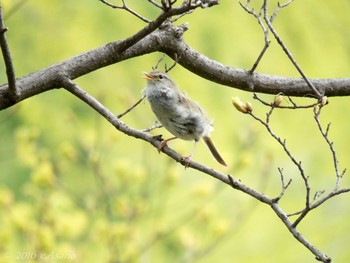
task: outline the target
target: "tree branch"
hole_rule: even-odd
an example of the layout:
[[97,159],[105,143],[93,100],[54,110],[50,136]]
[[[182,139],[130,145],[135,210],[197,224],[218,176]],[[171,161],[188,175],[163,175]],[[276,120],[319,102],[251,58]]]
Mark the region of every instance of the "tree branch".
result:
[[[111,112],[103,105],[97,100],[86,92],[80,88],[72,81],[64,76],[63,76],[58,80],[65,89],[83,101],[90,106],[115,127],[115,128],[123,133],[138,139],[141,139],[151,144],[158,149],[159,144],[160,145],[161,141],[158,136],[153,136],[149,133],[137,130],[130,127],[124,123],[115,115]],[[192,161],[187,166],[210,175],[215,178],[231,186],[232,187],[245,193],[264,203],[270,204],[272,203],[272,199],[261,193],[245,185],[230,175],[227,175],[199,163]],[[184,165],[182,156],[167,146],[160,150],[176,161]]]
[[115,5],[105,0],[100,0],[100,1],[108,6],[113,8],[116,9],[121,9],[125,10],[138,18],[143,21],[147,23],[150,23],[151,21],[145,17],[141,15],[132,9],[129,8],[126,4],[125,0],[122,0],[122,6]]
[[9,98],[11,102],[16,103],[17,99],[17,90],[15,72],[13,65],[10,51],[5,35],[7,28],[5,28],[3,20],[3,14],[1,4],[0,5],[0,45],[2,52],[5,64],[7,77],[8,81],[8,98]]
[[[194,73],[202,77],[214,82],[231,87],[252,92],[271,94],[277,94],[282,93],[287,96],[312,96],[309,88],[303,79],[267,75],[255,73],[251,74],[246,70],[229,67],[207,57],[203,55],[186,44],[182,38],[183,33],[188,29],[185,25],[177,27],[172,25],[168,25],[159,30],[155,31],[137,43],[128,48],[123,51],[116,52],[116,50],[122,50],[125,45],[125,41],[120,41],[112,42],[100,47],[81,54],[59,63],[17,79],[18,97],[18,102],[33,96],[52,89],[60,88],[60,82],[56,80],[63,74],[72,79],[74,79],[106,66],[139,56],[154,52],[160,51],[174,57],[178,54],[177,63],[188,69]],[[350,78],[336,78],[334,79],[310,79],[311,82],[328,97],[335,96],[350,96]],[[7,84],[0,85],[0,110],[16,104],[9,97]]]
[[[280,77],[254,73],[254,68],[250,71],[228,67],[201,54],[186,44],[183,39],[183,34],[187,29],[186,25],[176,27],[169,22],[169,18],[190,12],[199,7],[205,8],[217,4],[218,0],[211,0],[185,1],[177,7],[172,7],[176,0],[161,0],[162,6],[153,0],[147,1],[158,8],[162,9],[162,13],[153,21],[143,20],[149,24],[132,36],[126,39],[110,43],[67,60],[23,77],[17,80],[18,88],[18,100],[13,100],[11,93],[13,86],[9,79],[9,84],[0,85],[0,109],[4,109],[22,100],[49,90],[62,87],[86,103],[99,113],[119,131],[133,137],[147,142],[157,148],[161,141],[159,136],[153,136],[143,131],[136,130],[122,122],[119,118],[132,110],[142,99],[123,113],[116,116],[97,100],[78,87],[72,80],[100,68],[131,58],[158,51],[164,52],[180,64],[194,73],[207,79],[224,85],[248,91],[272,94],[283,94],[289,96],[311,96],[323,94],[329,96],[350,96],[350,79],[313,79]],[[297,166],[305,183],[306,191],[306,208],[298,213],[299,217],[293,224],[278,204],[292,180],[285,183],[282,168],[279,169],[282,185],[282,190],[279,196],[273,199],[251,188],[235,178],[193,161],[185,165],[209,175],[265,204],[269,205],[296,239],[306,247],[322,262],[331,262],[330,258],[317,249],[296,230],[296,226],[310,210],[320,205],[333,196],[350,191],[350,189],[339,189],[340,180],[345,172],[339,173],[337,161],[332,142],[328,138],[328,129],[322,130],[315,107],[315,118],[322,134],[329,145],[333,154],[337,179],[336,186],[332,192],[314,204],[310,204],[310,188],[306,177],[300,163],[290,153],[286,145],[286,141],[274,134],[269,125],[270,117],[275,107],[280,105],[270,104],[271,110],[267,113],[265,122],[248,111],[251,116],[262,123],[273,137],[283,148],[293,163]],[[177,153],[169,147],[164,147],[162,151],[176,161],[184,165],[182,156]],[[144,18],[127,7],[124,0],[122,0],[123,6],[114,6],[114,8],[124,9],[141,19]],[[274,33],[271,24],[277,12],[265,23],[269,25],[268,29]],[[0,33],[3,37],[4,30],[0,13]],[[113,7],[110,3],[104,0],[99,1]],[[310,87],[314,87],[312,93],[310,93]],[[291,109],[296,106],[290,98],[293,105]],[[264,12],[267,18],[267,11]],[[280,9],[284,5],[279,5]]]
[[[264,0],[263,6],[264,14],[264,19],[269,29],[274,36],[276,40],[288,57],[299,73],[313,92],[316,97],[320,100],[323,96],[322,92],[319,91],[302,70],[294,58],[292,54],[283,42],[272,25],[272,21],[275,17],[277,14],[277,12],[274,13],[271,18],[268,17],[267,4],[267,0]],[[278,4],[278,8],[277,11],[281,8],[288,6],[293,0],[289,0],[289,1],[282,5]]]
[[[298,219],[293,223],[293,227],[296,227],[300,221],[304,218],[311,209],[310,206],[310,195],[311,187],[310,189],[309,179],[306,175],[301,163],[301,161],[298,161],[293,155],[287,146],[286,141],[286,140],[276,135],[273,131],[270,126],[270,118],[273,112],[274,108],[272,105],[269,111],[266,115],[266,119],[265,121],[258,117],[250,111],[246,112],[252,117],[259,122],[266,128],[268,132],[282,147],[284,151],[293,164],[294,164],[299,171],[300,175],[304,182],[305,190],[305,207]],[[276,200],[280,200],[279,196]]]
[[288,218],[288,217],[283,211],[277,204],[278,203],[274,203],[270,206],[287,228],[294,237],[302,244],[314,254],[316,258],[316,260],[326,263],[330,263],[332,261],[330,257],[320,251],[314,246],[303,236],[301,234],[293,225],[291,221]]
[[[317,260],[324,262],[331,262],[330,258],[315,247],[298,232],[286,214],[277,203],[278,199],[273,199],[255,190],[244,184],[230,175],[227,175],[204,165],[193,161],[190,161],[187,166],[211,176],[235,189],[240,191],[248,195],[261,202],[270,206],[276,214],[282,221],[295,238],[313,253]],[[111,112],[97,100],[79,87],[71,80],[65,76],[61,76],[59,80],[62,87],[86,103],[99,113],[118,130],[123,133],[138,139],[140,139],[149,143],[158,149],[160,143],[159,136],[154,136],[142,131],[136,130],[122,122],[118,117]],[[167,146],[161,150],[167,155],[174,160],[184,165],[181,154],[180,155]],[[289,183],[286,185],[282,181],[284,190],[286,189]]]
[[[244,5],[240,2],[239,2],[242,8],[249,14],[253,16],[257,19],[258,23],[261,27],[263,31],[264,35],[264,42],[265,42],[264,46],[257,59],[250,70],[251,73],[254,72],[261,60],[270,45],[269,34],[270,27],[268,26],[266,27],[263,22],[265,18],[266,19],[268,19],[271,25],[273,21],[276,17],[279,11],[283,8],[288,6],[293,0],[288,1],[287,3],[283,4],[278,3],[278,5],[273,14],[269,19],[267,17],[266,1],[264,1],[264,2],[260,9],[259,13],[256,13],[254,9],[249,7],[250,3],[250,0],[247,0],[245,5]],[[263,20],[262,16],[263,11],[264,13],[264,18]]]
[[319,118],[320,116],[323,105],[319,105],[318,107],[314,105],[314,118],[317,124],[317,126],[324,139],[328,145],[330,150],[332,154],[333,161],[333,165],[335,170],[336,178],[336,182],[335,186],[334,191],[337,191],[339,189],[341,180],[346,171],[346,169],[344,169],[340,174],[339,168],[337,155],[334,146],[333,142],[329,139],[328,134],[330,126],[329,122],[325,131],[323,128]]

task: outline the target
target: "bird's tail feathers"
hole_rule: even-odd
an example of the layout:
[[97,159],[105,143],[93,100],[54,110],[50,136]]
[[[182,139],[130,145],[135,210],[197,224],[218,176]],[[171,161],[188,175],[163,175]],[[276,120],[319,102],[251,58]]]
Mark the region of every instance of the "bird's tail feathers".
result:
[[217,161],[224,166],[228,167],[227,166],[226,162],[225,162],[218,151],[213,142],[209,136],[203,136],[203,139],[212,154]]

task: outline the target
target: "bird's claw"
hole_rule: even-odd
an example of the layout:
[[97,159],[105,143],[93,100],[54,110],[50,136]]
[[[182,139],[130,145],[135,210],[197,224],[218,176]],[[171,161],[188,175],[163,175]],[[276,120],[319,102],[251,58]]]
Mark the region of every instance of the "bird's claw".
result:
[[182,156],[181,159],[181,163],[185,166],[185,170],[188,166],[189,168],[189,165],[192,160],[192,155],[188,156]]
[[161,152],[163,148],[167,145],[167,140],[164,140],[159,144],[158,149],[157,147],[159,154]]

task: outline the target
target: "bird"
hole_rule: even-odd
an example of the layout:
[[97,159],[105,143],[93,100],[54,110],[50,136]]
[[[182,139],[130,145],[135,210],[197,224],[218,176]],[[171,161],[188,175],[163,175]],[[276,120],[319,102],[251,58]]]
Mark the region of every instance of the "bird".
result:
[[147,85],[144,92],[153,112],[162,126],[170,132],[174,137],[163,140],[158,147],[159,152],[166,146],[169,141],[177,138],[189,141],[194,141],[194,145],[191,154],[187,157],[183,157],[185,163],[185,167],[187,167],[192,159],[195,148],[199,140],[202,139],[208,147],[213,156],[221,165],[226,166],[227,165],[214,144],[210,137],[210,133],[213,129],[213,124],[208,118],[205,111],[195,102],[188,98],[185,94],[180,91],[178,87],[168,74],[162,71],[156,70],[149,72],[144,72],[144,77],[147,81]]

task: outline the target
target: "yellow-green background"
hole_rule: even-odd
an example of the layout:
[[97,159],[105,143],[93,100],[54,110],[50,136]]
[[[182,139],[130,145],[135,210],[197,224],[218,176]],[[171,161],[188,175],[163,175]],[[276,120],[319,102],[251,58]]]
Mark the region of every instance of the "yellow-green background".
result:
[[[121,134],[90,108],[64,90],[53,90],[26,100],[13,107],[0,112],[0,262],[177,262],[314,262],[314,256],[293,238],[269,207],[203,174],[184,168],[145,143]],[[193,159],[235,176],[257,190],[276,197],[281,191],[278,167],[284,168],[285,180],[294,179],[281,203],[286,212],[295,212],[303,207],[305,200],[305,190],[299,174],[279,146],[258,123],[248,116],[238,112],[231,106],[231,96],[239,96],[243,101],[252,101],[255,114],[264,117],[267,109],[252,99],[252,94],[221,86],[200,78],[178,65],[170,73],[182,90],[204,107],[216,124],[213,139],[230,166],[227,170],[216,163],[202,142],[198,146]],[[13,14],[8,13],[20,0],[2,0],[5,22],[9,30],[6,34],[11,49],[17,76],[22,76],[106,43],[127,37],[143,27],[143,23],[124,11],[112,9],[95,0],[56,1],[28,0]],[[276,29],[308,76],[325,78],[348,77],[350,68],[349,1],[299,1],[295,0],[288,8],[281,10],[274,23]],[[244,12],[237,1],[222,0],[219,6],[208,9],[200,9],[176,22],[189,22],[190,29],[185,35],[185,40],[194,48],[208,56],[230,66],[248,69],[255,61],[263,45],[263,35],[255,19]],[[331,153],[318,131],[310,109],[301,111],[279,110],[272,115],[272,127],[279,136],[287,139],[287,143],[296,158],[301,161],[312,185],[312,195],[317,190],[331,190],[335,182]],[[151,69],[162,54],[156,53],[126,61],[97,71],[76,80],[80,86],[98,99],[116,114],[126,109],[140,97],[145,84],[141,72]],[[333,199],[311,213],[300,224],[299,229],[314,245],[338,262],[349,262],[350,196],[346,194]],[[332,123],[330,132],[342,169],[349,165],[350,156],[349,143],[348,98],[330,98],[330,104],[324,109],[321,118],[323,124]],[[299,76],[277,43],[273,42],[257,70],[258,72],[288,76]],[[156,120],[147,103],[143,103],[122,119],[136,129],[143,129],[152,125]],[[149,18],[155,18],[159,12],[146,1],[131,0],[126,2]],[[192,144],[178,140],[169,145],[185,155],[191,152]],[[350,180],[347,174],[341,183],[349,187]],[[1,84],[7,80],[1,64]],[[170,135],[163,130],[155,130],[153,134]],[[295,99],[299,103],[311,103],[310,99]],[[271,12],[276,5],[276,1],[270,1]],[[269,102],[274,96],[261,95]],[[251,1],[257,9],[261,1]]]

